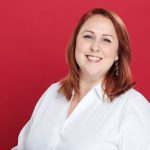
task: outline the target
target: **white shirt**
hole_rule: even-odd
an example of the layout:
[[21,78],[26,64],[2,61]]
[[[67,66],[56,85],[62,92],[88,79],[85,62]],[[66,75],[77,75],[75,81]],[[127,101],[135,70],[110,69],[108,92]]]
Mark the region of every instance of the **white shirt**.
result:
[[36,106],[30,119],[26,124],[21,131],[19,135],[18,141],[18,145],[11,150],[150,150],[150,106],[147,100],[140,93],[133,89],[128,90],[128,91],[117,98],[111,103],[104,101],[102,96],[103,92],[100,84],[95,86],[86,94],[73,111],[67,119],[67,117],[71,101],[67,101],[67,99],[63,95],[57,92],[60,86],[59,82],[50,86],[41,97]]

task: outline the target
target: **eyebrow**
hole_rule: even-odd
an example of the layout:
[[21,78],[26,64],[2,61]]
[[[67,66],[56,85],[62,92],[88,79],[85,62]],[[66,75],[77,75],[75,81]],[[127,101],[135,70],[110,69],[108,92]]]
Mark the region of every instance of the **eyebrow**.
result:
[[[95,34],[93,31],[89,30],[84,30],[83,33],[85,32],[89,32],[93,34]],[[114,40],[114,37],[112,35],[108,34],[101,34],[104,36],[109,36],[113,38]]]
[[108,34],[101,34],[104,36],[109,36],[113,38],[114,40],[114,37],[112,35]]
[[95,34],[93,31],[89,30],[84,30],[83,33],[85,32],[89,32]]

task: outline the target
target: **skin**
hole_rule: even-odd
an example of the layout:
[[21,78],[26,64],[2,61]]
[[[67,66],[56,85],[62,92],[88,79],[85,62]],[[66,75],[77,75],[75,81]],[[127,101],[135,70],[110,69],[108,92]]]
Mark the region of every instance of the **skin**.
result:
[[111,67],[116,59],[117,61],[118,59],[118,52],[117,54],[118,46],[118,39],[115,30],[114,26],[110,19],[100,15],[95,15],[90,18],[84,23],[79,32],[76,41],[75,57],[76,61],[80,68],[80,78],[79,82],[80,90],[80,95],[75,94],[75,95],[72,101],[68,115],[71,113],[83,97],[93,86],[100,82],[101,82],[105,75]]

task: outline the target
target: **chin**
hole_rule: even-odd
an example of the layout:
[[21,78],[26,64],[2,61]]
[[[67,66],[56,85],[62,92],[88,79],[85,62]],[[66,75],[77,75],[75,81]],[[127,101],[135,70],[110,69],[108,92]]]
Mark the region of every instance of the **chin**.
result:
[[90,77],[96,77],[101,76],[103,75],[99,72],[95,72],[97,71],[93,72],[95,71],[91,72],[86,72],[86,75]]

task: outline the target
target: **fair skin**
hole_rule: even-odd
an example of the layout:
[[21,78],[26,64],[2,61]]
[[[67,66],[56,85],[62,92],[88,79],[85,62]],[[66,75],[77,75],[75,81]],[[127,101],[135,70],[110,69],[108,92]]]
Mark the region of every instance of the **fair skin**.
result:
[[75,53],[75,58],[80,68],[80,78],[79,83],[80,91],[80,95],[76,94],[75,95],[72,101],[69,112],[68,116],[74,109],[80,101],[85,94],[95,85],[100,82],[101,82],[105,75],[111,67],[116,59],[117,60],[118,60],[118,56],[117,52],[118,48],[118,39],[115,30],[114,26],[110,19],[100,15],[95,15],[90,18],[84,23],[79,32],[77,37]]

